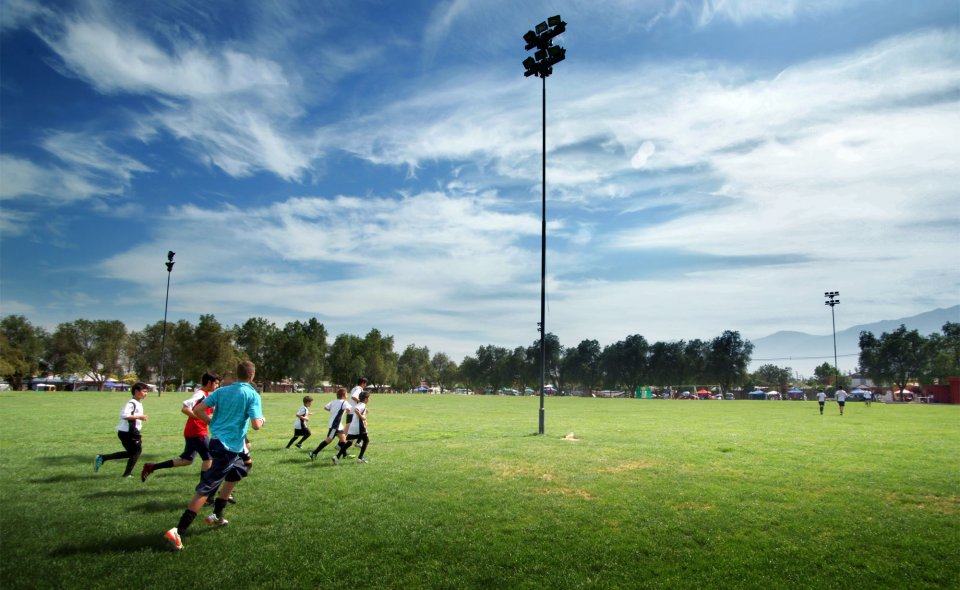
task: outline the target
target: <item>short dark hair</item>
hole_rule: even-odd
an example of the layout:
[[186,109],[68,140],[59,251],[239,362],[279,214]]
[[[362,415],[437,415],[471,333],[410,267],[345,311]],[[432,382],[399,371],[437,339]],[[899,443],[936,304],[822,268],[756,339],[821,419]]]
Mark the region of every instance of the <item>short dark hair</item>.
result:
[[313,401],[313,399],[312,397],[308,395],[303,397],[303,403],[305,404]]
[[216,373],[211,372],[207,372],[203,374],[201,381],[203,386],[205,386],[209,383],[216,381],[221,381],[220,376]]
[[133,385],[131,389],[131,393],[135,393],[138,391],[149,391],[147,384],[142,382],[138,382]]
[[364,391],[359,394],[359,400],[362,402],[366,402],[369,398],[369,396],[368,392]]
[[250,379],[254,376],[255,372],[255,364],[250,361],[244,361],[239,363],[237,369],[237,376],[239,380],[245,381]]
[[362,385],[368,382],[366,378],[361,376],[358,380],[358,385]]

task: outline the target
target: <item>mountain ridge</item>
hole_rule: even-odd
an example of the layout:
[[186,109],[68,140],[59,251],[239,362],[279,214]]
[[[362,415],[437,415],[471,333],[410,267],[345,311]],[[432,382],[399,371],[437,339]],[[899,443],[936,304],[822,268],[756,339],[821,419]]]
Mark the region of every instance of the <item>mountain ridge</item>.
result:
[[[753,371],[765,364],[790,367],[798,377],[812,377],[814,368],[825,362],[834,363],[833,334],[819,335],[796,331],[783,330],[750,341],[755,345],[749,370]],[[845,374],[857,369],[859,353],[859,334],[863,331],[871,332],[878,336],[885,332],[892,332],[902,324],[910,330],[916,329],[924,336],[939,332],[946,322],[960,322],[960,305],[945,308],[939,308],[904,318],[878,321],[854,326],[836,332],[837,363],[840,371]]]

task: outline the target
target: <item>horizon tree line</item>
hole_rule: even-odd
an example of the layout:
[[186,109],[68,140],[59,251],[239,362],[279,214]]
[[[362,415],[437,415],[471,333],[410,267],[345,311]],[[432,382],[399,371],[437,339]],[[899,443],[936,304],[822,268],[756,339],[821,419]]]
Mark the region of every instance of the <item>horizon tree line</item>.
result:
[[[458,365],[443,352],[431,354],[428,347],[410,344],[399,355],[394,349],[394,338],[372,328],[364,337],[341,333],[329,344],[326,327],[316,319],[289,322],[282,327],[262,317],[253,317],[241,324],[226,328],[211,314],[204,314],[195,325],[185,320],[167,323],[167,345],[161,350],[162,320],[130,333],[120,320],[77,320],[59,324],[51,334],[21,315],[9,315],[0,320],[0,373],[16,390],[36,374],[76,375],[101,387],[108,378],[151,380],[157,377],[162,355],[166,375],[161,390],[181,382],[191,382],[208,369],[227,375],[241,359],[254,361],[265,387],[286,382],[298,382],[311,391],[326,381],[343,386],[363,375],[375,386],[389,385],[398,390],[411,390],[425,383],[447,390],[458,384],[472,389],[539,388],[540,340],[511,349],[495,345],[482,345]],[[791,368],[765,364],[752,374],[747,371],[754,345],[730,329],[709,341],[697,339],[650,343],[637,333],[602,348],[597,340],[585,339],[575,346],[564,347],[554,333],[546,334],[546,375],[550,385],[560,392],[602,389],[634,390],[638,386],[718,385],[724,392],[745,384],[765,384],[785,388],[790,382]],[[960,374],[960,324],[947,322],[940,333],[924,337],[902,326],[891,334],[860,333],[860,369],[875,381],[903,385],[909,379],[927,382]],[[826,362],[814,372],[816,380],[827,383],[834,370]]]

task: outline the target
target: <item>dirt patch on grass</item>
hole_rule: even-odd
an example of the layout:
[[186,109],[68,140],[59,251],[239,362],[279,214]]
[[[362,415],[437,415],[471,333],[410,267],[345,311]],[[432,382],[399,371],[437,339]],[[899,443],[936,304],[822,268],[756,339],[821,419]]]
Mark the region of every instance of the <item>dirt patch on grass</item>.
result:
[[944,497],[929,495],[912,495],[896,492],[887,495],[887,501],[896,502],[903,505],[915,507],[915,509],[928,511],[947,516],[953,516],[960,513],[960,497]]
[[601,469],[600,471],[606,473],[621,473],[648,469],[653,467],[659,465],[659,462],[647,460],[637,460],[623,463]]

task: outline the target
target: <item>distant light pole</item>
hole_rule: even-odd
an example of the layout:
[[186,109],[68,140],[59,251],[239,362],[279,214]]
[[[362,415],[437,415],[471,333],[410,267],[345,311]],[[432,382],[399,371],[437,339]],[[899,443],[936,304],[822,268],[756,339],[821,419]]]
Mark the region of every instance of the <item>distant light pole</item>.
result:
[[522,36],[526,44],[525,50],[537,49],[533,57],[527,57],[523,62],[525,77],[536,76],[542,78],[542,219],[540,320],[538,327],[540,333],[541,363],[539,424],[539,434],[544,434],[545,415],[544,409],[546,353],[545,304],[546,235],[546,78],[552,74],[554,65],[565,59],[565,48],[553,45],[553,38],[563,33],[566,25],[558,14],[537,25],[534,30],[530,30]]
[[840,303],[839,299],[836,299],[840,292],[825,292],[824,296],[829,299],[824,304],[831,307],[831,312],[833,331],[833,342],[835,362],[835,373],[836,377],[835,388],[839,387],[839,383],[840,375],[838,367],[837,356],[836,335],[835,320],[834,307]]
[[158,386],[158,398],[162,393],[164,377],[165,345],[165,340],[167,325],[167,316],[169,296],[170,280],[174,263],[175,252],[168,250],[166,265],[168,276],[166,291],[163,327],[161,346],[160,379]]

